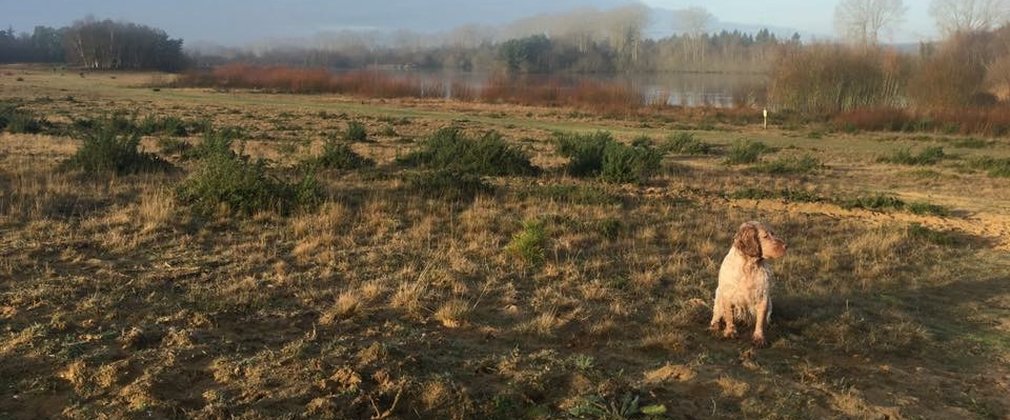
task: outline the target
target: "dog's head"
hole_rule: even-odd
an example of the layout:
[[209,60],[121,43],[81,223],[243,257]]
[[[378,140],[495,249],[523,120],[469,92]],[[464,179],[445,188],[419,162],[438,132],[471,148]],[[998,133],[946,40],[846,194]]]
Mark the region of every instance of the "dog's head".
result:
[[733,245],[738,251],[747,256],[752,258],[765,259],[778,258],[784,256],[786,252],[787,246],[784,241],[776,237],[770,229],[758,222],[751,221],[741,225],[735,236]]

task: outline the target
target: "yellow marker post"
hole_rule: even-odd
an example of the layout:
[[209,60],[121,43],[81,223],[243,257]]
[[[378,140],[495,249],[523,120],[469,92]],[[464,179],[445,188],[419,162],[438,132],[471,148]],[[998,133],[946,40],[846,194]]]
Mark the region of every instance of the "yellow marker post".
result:
[[766,108],[763,110],[764,124],[763,126],[766,130],[768,126],[768,111]]

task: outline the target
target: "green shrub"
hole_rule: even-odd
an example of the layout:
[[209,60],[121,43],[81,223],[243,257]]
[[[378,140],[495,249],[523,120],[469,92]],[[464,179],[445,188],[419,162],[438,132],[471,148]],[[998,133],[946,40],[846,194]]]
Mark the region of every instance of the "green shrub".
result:
[[205,155],[201,158],[200,167],[177,189],[177,196],[180,201],[191,206],[197,214],[210,215],[224,207],[231,212],[249,215],[261,211],[275,211],[280,214],[287,214],[297,208],[314,206],[320,202],[321,193],[313,172],[308,170],[301,180],[293,184],[287,183],[269,174],[265,160],[252,161],[246,156],[229,152],[219,152]]
[[170,116],[160,118],[149,115],[138,122],[133,123],[136,131],[142,135],[153,135],[157,134],[169,136],[183,137],[189,134],[188,124],[178,117]]
[[616,142],[611,142],[605,149],[603,157],[601,176],[604,181],[615,183],[638,183],[646,180],[659,170],[662,156],[657,150],[646,144],[640,144],[628,147]]
[[782,157],[773,161],[763,162],[757,165],[753,168],[755,171],[765,173],[777,175],[802,174],[813,173],[824,166],[818,159],[810,155],[805,155],[800,157],[792,156]]
[[217,130],[209,128],[204,133],[201,142],[183,153],[183,157],[187,159],[200,159],[215,155],[234,155],[235,153],[232,149],[233,140],[239,136],[236,130],[225,129]]
[[608,145],[615,142],[609,132],[599,131],[592,134],[558,134],[556,138],[557,151],[563,157],[570,158],[565,170],[569,175],[577,177],[599,176],[603,166],[603,156]]
[[79,170],[90,173],[112,172],[120,175],[140,172],[159,171],[171,169],[171,165],[153,154],[143,152],[139,150],[140,136],[136,134],[121,134],[110,120],[93,130],[83,134],[83,144],[70,158],[61,164],[62,170]]
[[733,165],[757,163],[762,154],[769,152],[772,149],[762,142],[754,141],[738,141],[733,142],[730,148],[725,159],[725,163]]
[[365,126],[361,123],[357,121],[350,121],[348,124],[347,130],[345,134],[345,138],[350,141],[361,142],[368,141],[368,135]]
[[879,157],[878,162],[907,165],[933,165],[950,156],[945,154],[942,147],[929,147],[917,154],[912,154],[909,149],[901,149],[888,156]]
[[557,151],[562,156],[570,159],[566,169],[568,174],[577,177],[599,176],[607,182],[622,183],[643,182],[659,170],[663,154],[651,146],[651,141],[646,138],[636,139],[630,147],[615,141],[609,133],[600,131],[592,134],[557,134]]
[[664,153],[673,153],[691,155],[708,155],[714,153],[714,145],[703,142],[695,138],[694,134],[687,132],[679,132],[669,136],[665,142],[660,148]]
[[322,154],[307,161],[311,165],[315,165],[327,169],[350,170],[375,166],[375,162],[354,152],[348,144],[331,139],[324,144]]
[[510,242],[506,247],[506,251],[517,258],[527,267],[536,267],[540,265],[544,262],[546,250],[547,237],[543,222],[536,220],[525,220],[522,225],[522,229],[513,236]]
[[529,158],[519,149],[507,144],[499,134],[490,132],[478,138],[467,138],[456,128],[446,128],[438,131],[422,142],[419,149],[398,160],[403,164],[448,170],[453,172],[487,176],[518,175],[534,175],[539,171],[530,162]]
[[408,190],[425,198],[443,199],[449,201],[468,201],[479,195],[493,193],[494,187],[485,183],[481,177],[472,173],[458,171],[450,169],[439,169],[433,171],[429,171],[407,175],[404,181]]

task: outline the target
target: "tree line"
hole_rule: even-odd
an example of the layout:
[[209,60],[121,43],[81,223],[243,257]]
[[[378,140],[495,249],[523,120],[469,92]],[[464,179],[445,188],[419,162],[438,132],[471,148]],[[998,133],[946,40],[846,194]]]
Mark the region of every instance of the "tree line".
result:
[[183,40],[170,38],[164,30],[134,23],[89,18],[75,22],[70,26],[59,28],[37,26],[31,34],[25,33],[17,34],[12,28],[0,32],[0,63],[32,62],[63,63],[72,66],[97,70],[152,69],[166,71],[177,71],[187,68],[190,63],[182,48]]

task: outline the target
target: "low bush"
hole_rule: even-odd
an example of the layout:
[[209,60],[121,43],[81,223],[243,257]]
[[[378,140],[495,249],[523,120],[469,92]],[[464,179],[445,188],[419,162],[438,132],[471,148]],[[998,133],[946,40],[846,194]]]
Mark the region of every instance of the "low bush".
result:
[[598,176],[602,170],[603,164],[603,156],[608,145],[615,142],[609,132],[600,131],[590,134],[579,134],[569,133],[556,135],[556,144],[557,150],[560,155],[569,159],[566,170],[569,175],[579,177]]
[[661,153],[651,146],[651,141],[636,141],[630,146],[624,145],[614,140],[609,133],[600,131],[592,134],[557,134],[557,151],[562,156],[570,159],[565,171],[570,175],[580,177],[600,176],[604,181],[618,183],[628,183],[643,182],[659,170],[662,157]]
[[248,215],[262,211],[274,211],[284,216],[296,209],[314,207],[322,201],[322,191],[316,179],[315,167],[308,167],[300,180],[290,183],[270,174],[265,159],[252,160],[240,150],[236,152],[231,147],[234,135],[234,130],[207,130],[201,144],[193,149],[191,155],[200,160],[198,169],[175,191],[180,201],[191,206],[197,214],[210,215],[223,209],[230,212]]
[[645,181],[658,171],[661,165],[662,155],[648,144],[639,143],[629,147],[616,142],[611,142],[605,149],[602,162],[601,177],[604,181],[615,183],[639,183]]
[[310,159],[305,163],[326,169],[351,170],[375,166],[375,162],[354,152],[348,144],[332,139],[328,139],[324,145],[322,154],[316,157]]
[[914,155],[909,149],[902,149],[897,151],[890,155],[878,158],[878,162],[907,165],[916,165],[920,166],[937,164],[942,160],[950,156],[946,155],[942,147],[929,147]]
[[697,140],[694,135],[688,132],[679,132],[668,137],[666,141],[660,146],[660,150],[666,153],[673,153],[691,155],[707,155],[715,153],[714,145]]
[[738,140],[732,144],[725,158],[725,163],[730,165],[749,164],[758,162],[762,154],[768,153],[772,149],[762,142],[756,141],[744,141]]
[[184,159],[199,159],[215,155],[234,155],[232,148],[234,141],[239,135],[238,130],[228,129],[216,129],[208,128],[204,133],[200,143],[195,146],[183,152]]
[[136,134],[121,134],[110,120],[98,127],[83,134],[83,144],[70,158],[62,163],[60,167],[64,170],[78,170],[88,173],[97,173],[110,172],[121,175],[141,172],[162,171],[171,169],[172,165],[153,154],[139,150],[140,136]]
[[478,138],[469,138],[456,128],[446,128],[438,131],[422,142],[419,149],[398,160],[402,163],[413,166],[419,166],[479,176],[534,175],[539,172],[526,155],[518,148],[508,145],[500,135],[494,132],[490,132]]
[[357,121],[350,121],[348,124],[347,130],[345,134],[345,138],[350,141],[359,142],[364,142],[368,141],[368,136],[366,128],[363,124]]

